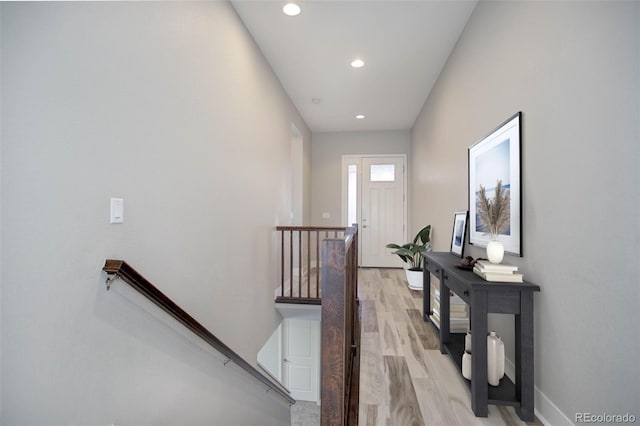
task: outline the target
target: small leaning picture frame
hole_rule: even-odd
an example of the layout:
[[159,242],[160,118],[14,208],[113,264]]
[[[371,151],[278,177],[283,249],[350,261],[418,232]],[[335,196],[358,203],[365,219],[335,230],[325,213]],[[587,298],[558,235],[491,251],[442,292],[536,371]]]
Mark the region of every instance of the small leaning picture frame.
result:
[[454,217],[452,234],[450,252],[455,255],[459,257],[463,257],[466,234],[468,211],[459,211],[454,213]]

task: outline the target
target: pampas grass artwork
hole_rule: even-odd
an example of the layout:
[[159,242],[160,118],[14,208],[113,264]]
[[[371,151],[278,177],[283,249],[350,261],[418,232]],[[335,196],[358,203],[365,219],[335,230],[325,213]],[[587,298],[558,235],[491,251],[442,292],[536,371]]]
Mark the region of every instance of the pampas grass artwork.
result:
[[486,190],[481,184],[478,199],[478,211],[480,219],[486,231],[491,234],[492,239],[496,239],[499,234],[506,228],[510,221],[510,198],[509,191],[502,188],[502,181],[498,179],[493,199],[487,199]]

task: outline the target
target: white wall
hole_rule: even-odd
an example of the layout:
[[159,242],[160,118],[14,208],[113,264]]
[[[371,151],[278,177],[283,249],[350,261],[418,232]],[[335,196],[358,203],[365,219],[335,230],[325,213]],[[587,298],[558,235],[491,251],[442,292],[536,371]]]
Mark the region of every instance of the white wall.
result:
[[[101,268],[106,258],[123,258],[251,363],[280,320],[274,308],[271,279],[275,277],[274,226],[288,221],[291,201],[290,123],[301,130],[309,156],[310,133],[230,4],[221,2],[143,2],[139,3],[1,3],[2,144],[1,155],[2,248],[1,266],[2,300],[2,424],[174,424],[277,425],[289,423],[289,408],[241,370],[223,364],[116,294],[106,291]],[[124,225],[108,224],[109,197],[124,197]]]
[[[517,111],[523,111],[523,258],[507,257],[506,261],[519,265],[527,279],[540,285],[543,290],[535,296],[535,378],[538,408],[552,425],[575,420],[574,413],[582,412],[618,414],[633,413],[640,419],[640,363],[636,362],[640,347],[640,288],[638,267],[640,200],[638,164],[640,132],[640,2],[506,2],[480,1],[412,130],[412,217],[427,215],[434,226],[433,249],[448,252],[453,211],[467,207],[467,148]],[[490,326],[506,336],[507,346],[513,345],[513,328],[503,316],[490,318]],[[473,246],[467,252],[476,257],[485,252]]]
[[278,326],[257,354],[257,361],[260,367],[268,371],[270,375],[278,381],[282,383],[282,327],[283,321]]
[[[312,137],[311,162],[311,224],[317,226],[341,226],[342,189],[341,180],[342,155],[373,154],[408,154],[410,150],[410,130],[396,130],[394,131],[350,132],[329,132],[313,133]],[[330,213],[330,219],[322,219],[322,212]]]
[[[2,416],[2,374],[2,332],[1,334],[2,326],[2,261],[1,263],[2,255],[2,203],[2,174],[0,169],[0,421]],[[0,101],[0,166],[2,163],[2,112],[1,110],[2,104]],[[0,83],[2,80],[2,56],[0,53]],[[1,53],[2,39],[2,31],[0,31],[0,51]],[[2,99],[2,84],[0,84],[0,99]],[[0,24],[2,21],[2,8],[0,8]]]

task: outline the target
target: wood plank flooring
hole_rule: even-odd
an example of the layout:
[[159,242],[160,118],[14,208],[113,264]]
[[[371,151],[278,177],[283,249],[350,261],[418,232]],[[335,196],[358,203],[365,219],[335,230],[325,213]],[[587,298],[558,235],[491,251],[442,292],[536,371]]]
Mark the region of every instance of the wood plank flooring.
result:
[[359,297],[361,302],[362,320],[359,425],[365,426],[478,425],[504,425],[509,426],[529,424],[542,425],[537,419],[534,423],[525,423],[520,420],[512,407],[499,407],[489,404],[489,416],[485,418],[476,418],[471,410],[469,389],[448,356],[440,354],[438,338],[432,326],[422,321],[422,291],[410,291],[406,283],[404,271],[399,269],[359,269]]

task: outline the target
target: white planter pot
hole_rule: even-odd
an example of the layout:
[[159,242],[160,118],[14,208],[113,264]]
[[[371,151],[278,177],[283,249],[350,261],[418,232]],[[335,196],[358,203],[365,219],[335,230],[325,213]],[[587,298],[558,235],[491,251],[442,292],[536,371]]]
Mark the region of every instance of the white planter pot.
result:
[[423,270],[415,270],[405,269],[409,288],[413,290],[423,290]]

